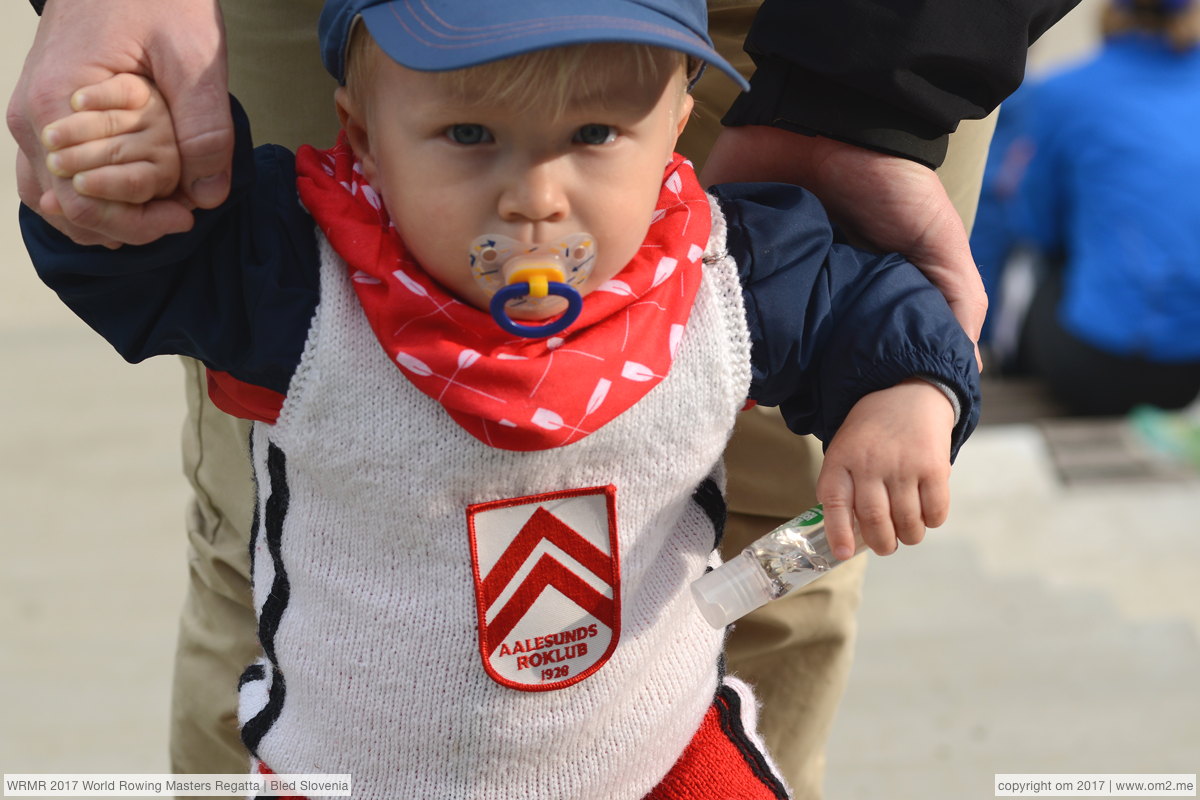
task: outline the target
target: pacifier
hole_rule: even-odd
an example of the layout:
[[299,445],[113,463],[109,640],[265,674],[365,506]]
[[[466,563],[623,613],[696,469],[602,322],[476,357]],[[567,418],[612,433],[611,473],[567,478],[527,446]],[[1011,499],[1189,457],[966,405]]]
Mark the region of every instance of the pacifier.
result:
[[[577,319],[582,309],[582,296],[577,288],[589,277],[595,264],[596,249],[594,237],[585,233],[579,233],[546,243],[523,243],[502,235],[483,235],[472,241],[469,251],[471,270],[476,282],[492,296],[489,309],[494,320],[504,331],[527,338],[543,338],[561,332]],[[558,318],[544,324],[532,325],[520,323],[509,316],[510,310],[529,310],[535,312],[552,303],[553,296],[567,300],[568,307]]]

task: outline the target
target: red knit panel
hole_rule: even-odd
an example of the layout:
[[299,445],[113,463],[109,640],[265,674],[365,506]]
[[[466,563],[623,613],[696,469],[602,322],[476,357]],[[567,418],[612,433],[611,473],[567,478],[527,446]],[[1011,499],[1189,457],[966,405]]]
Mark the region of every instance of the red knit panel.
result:
[[[305,797],[300,795],[278,795],[272,796],[278,800],[309,800]],[[257,770],[260,774],[267,775],[271,775],[276,774],[261,762],[257,762]]]
[[719,708],[715,705],[709,708],[698,731],[670,772],[648,796],[645,800],[712,800],[716,798],[735,798],[739,800],[778,800],[779,795],[756,776],[750,767],[744,754],[722,729]]
[[233,416],[252,421],[260,421],[274,424],[277,420],[284,401],[284,395],[269,389],[240,381],[227,373],[207,369],[207,380],[209,397],[218,408]]

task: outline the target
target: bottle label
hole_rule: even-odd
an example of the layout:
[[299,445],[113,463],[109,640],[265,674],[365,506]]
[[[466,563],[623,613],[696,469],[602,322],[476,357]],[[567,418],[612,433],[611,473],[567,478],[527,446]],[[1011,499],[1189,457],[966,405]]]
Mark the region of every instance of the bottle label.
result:
[[824,519],[823,514],[823,505],[817,504],[801,514],[794,519],[791,524],[801,527],[810,527],[822,524]]

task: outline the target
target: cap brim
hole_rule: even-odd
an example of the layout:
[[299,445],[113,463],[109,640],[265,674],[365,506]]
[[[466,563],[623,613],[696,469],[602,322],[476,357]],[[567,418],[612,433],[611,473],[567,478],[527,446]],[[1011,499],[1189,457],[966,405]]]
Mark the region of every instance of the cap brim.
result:
[[441,71],[465,68],[542,49],[585,43],[618,42],[659,46],[688,54],[728,74],[744,90],[750,88],[744,78],[713,48],[705,36],[692,31],[687,25],[661,12],[628,0],[589,0],[585,14],[561,0],[527,0],[521,4],[521,18],[516,19],[504,0],[481,4],[465,4],[471,13],[461,12],[465,19],[454,19],[456,8],[452,3],[434,13],[424,4],[398,0],[363,9],[361,15],[374,39],[388,55],[403,66],[420,71]]

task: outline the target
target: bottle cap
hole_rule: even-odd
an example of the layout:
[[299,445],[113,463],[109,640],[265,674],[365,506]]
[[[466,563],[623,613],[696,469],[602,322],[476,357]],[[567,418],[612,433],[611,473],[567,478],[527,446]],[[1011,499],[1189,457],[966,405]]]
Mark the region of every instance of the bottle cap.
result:
[[744,552],[693,582],[691,587],[694,599],[702,615],[715,628],[722,628],[763,605],[773,598],[772,583],[768,576],[754,558]]

